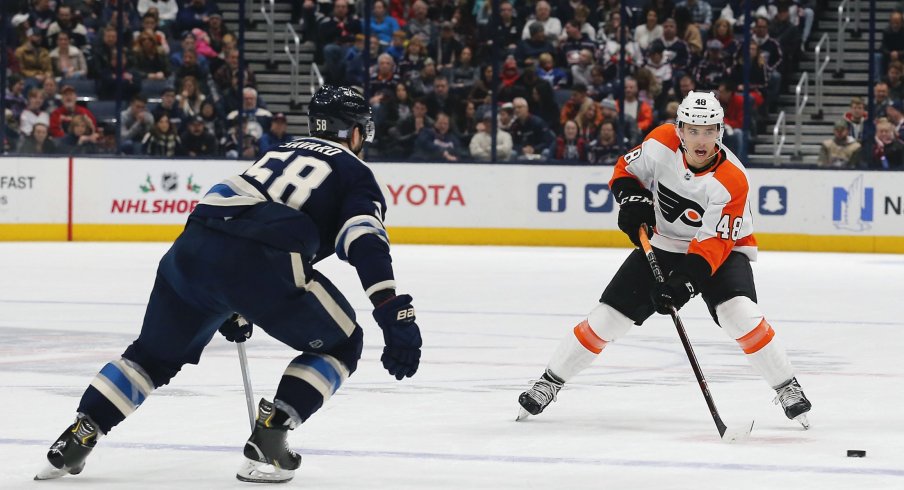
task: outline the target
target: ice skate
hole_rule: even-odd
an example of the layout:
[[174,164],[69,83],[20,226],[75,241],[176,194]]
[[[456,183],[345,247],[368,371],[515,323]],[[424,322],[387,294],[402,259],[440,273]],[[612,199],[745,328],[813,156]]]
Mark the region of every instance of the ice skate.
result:
[[284,411],[276,407],[269,401],[261,399],[258,409],[258,414],[254,430],[244,447],[245,460],[235,477],[242,481],[263,483],[286,482],[294,478],[294,470],[300,466],[301,456],[289,448],[287,442],[287,431],[294,427],[291,417]]
[[551,402],[556,400],[557,393],[563,387],[564,382],[559,380],[547,370],[534,384],[531,388],[520,395],[518,400],[521,407],[516,421],[522,421],[530,415],[537,415],[543,411]]
[[79,413],[75,422],[63,432],[50,448],[47,454],[49,464],[42,470],[35,475],[34,480],[45,480],[59,478],[68,474],[75,475],[80,474],[85,465],[85,460],[96,444],[98,438],[102,433],[94,422],[87,416]]
[[811,408],[811,404],[803,392],[801,387],[796,378],[793,378],[775,390],[777,394],[774,400],[775,405],[781,404],[786,416],[790,419],[799,422],[806,430],[810,426],[807,415]]

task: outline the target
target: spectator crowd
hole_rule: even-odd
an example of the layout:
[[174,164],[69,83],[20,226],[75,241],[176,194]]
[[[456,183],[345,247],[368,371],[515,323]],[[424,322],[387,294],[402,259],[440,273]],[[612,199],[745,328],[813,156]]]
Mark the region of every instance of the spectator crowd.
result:
[[[445,161],[490,159],[494,113],[498,160],[551,160],[600,164],[613,163],[622,152],[640,142],[656,125],[675,120],[678,102],[692,89],[716,92],[726,109],[726,145],[737,152],[742,143],[753,144],[757,123],[763,128],[809,39],[817,0],[753,0],[750,85],[755,111],[749,117],[755,124],[744,127],[744,96],[743,2],[732,0],[652,0],[622,6],[619,0],[505,0],[498,2],[499,22],[491,22],[494,1],[374,0],[370,14],[370,39],[365,39],[363,2],[296,0],[294,14],[302,23],[305,40],[315,43],[325,82],[366,87],[376,114],[377,143],[368,156],[387,159],[408,158]],[[493,59],[499,71],[494,109],[493,96]]]
[[[106,154],[120,153],[162,157],[185,156],[254,157],[288,138],[286,115],[271,113],[256,90],[255,74],[246,67],[240,87],[238,39],[212,0],[10,0],[3,8],[13,13],[5,42],[8,56],[5,102],[5,132],[2,136],[3,150],[42,154]],[[122,43],[118,37],[118,1],[123,9]],[[121,97],[123,110],[115,114],[115,98]],[[120,145],[117,149],[116,121],[120,127]]]
[[873,86],[873,107],[872,116],[867,112],[864,100],[856,97],[851,100],[850,109],[836,125],[833,137],[823,142],[821,149],[821,165],[840,167],[868,167],[886,169],[904,169],[904,12],[904,4],[899,2],[890,17],[887,28],[882,32],[880,49],[874,51],[874,78],[880,81]]
[[[814,27],[814,9],[826,8],[826,0],[753,0],[749,51],[743,48],[743,3],[739,0],[630,0],[623,6],[619,0],[499,0],[499,22],[491,22],[494,0],[373,0],[370,15],[370,39],[364,38],[364,0],[289,0],[304,40],[316,45],[315,56],[326,82],[366,87],[374,112],[377,134],[369,158],[450,161],[491,159],[495,128],[496,158],[501,161],[557,161],[609,165],[659,124],[675,121],[678,104],[690,90],[713,90],[725,108],[725,146],[752,152],[756,134],[774,116],[780,92],[789,82]],[[256,73],[247,68],[240,74],[235,26],[227,25],[214,0],[11,0],[3,6],[12,14],[5,42],[7,49],[4,150],[43,154],[128,154],[164,157],[181,156],[255,157],[290,138],[286,114],[271,112],[257,90]],[[904,168],[904,15],[898,10],[890,18],[875,56],[874,114],[867,114],[864,98],[853,97],[849,111],[820,146],[819,165],[837,167]],[[751,61],[749,78],[753,112],[745,117],[743,90],[745,54]],[[122,2],[124,39],[118,39],[118,2]],[[122,99],[120,114],[114,112],[116,97]]]

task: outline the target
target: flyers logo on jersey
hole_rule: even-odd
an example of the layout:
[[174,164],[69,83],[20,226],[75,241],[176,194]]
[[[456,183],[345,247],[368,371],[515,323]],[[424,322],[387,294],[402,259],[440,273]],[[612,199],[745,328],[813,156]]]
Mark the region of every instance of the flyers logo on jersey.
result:
[[699,204],[676,193],[659,182],[658,189],[658,195],[659,207],[663,216],[668,222],[673,223],[679,218],[685,224],[692,227],[701,227],[704,210]]

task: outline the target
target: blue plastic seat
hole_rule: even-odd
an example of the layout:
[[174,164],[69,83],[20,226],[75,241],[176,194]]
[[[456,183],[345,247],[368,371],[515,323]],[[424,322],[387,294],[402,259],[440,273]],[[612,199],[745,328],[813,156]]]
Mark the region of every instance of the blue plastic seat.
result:
[[[87,103],[87,108],[94,114],[96,119],[100,122],[108,122],[112,123],[116,121],[118,117],[116,110],[116,101],[108,100],[98,100]],[[121,110],[126,108],[128,105],[128,101],[122,101]]]
[[67,79],[63,78],[57,86],[62,87],[66,85],[71,85],[75,90],[78,97],[96,97],[97,95],[95,81],[90,79]]
[[168,80],[160,80],[142,79],[141,94],[148,98],[159,98],[166,87],[172,88],[172,83]]

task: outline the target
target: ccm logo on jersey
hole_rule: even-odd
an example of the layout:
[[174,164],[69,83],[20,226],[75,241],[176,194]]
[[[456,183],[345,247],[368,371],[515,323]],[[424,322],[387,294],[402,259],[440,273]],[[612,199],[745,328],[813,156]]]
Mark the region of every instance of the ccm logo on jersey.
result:
[[412,307],[405,310],[402,310],[397,313],[397,321],[405,320],[406,319],[415,317],[415,312],[414,307]]
[[662,214],[668,222],[673,223],[680,218],[681,222],[689,226],[696,227],[702,226],[702,221],[704,210],[700,205],[695,202],[680,195],[666,187],[660,182],[658,186],[658,198]]

